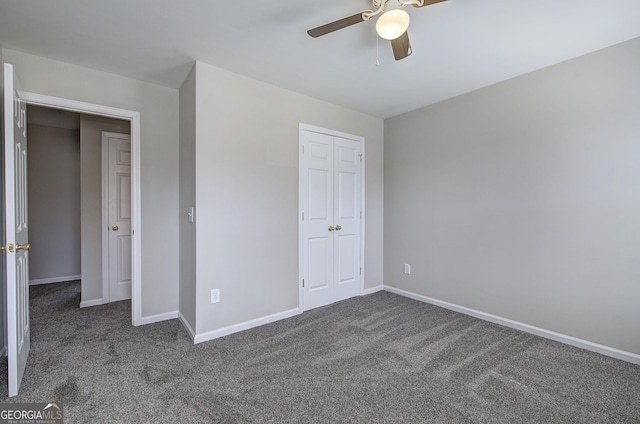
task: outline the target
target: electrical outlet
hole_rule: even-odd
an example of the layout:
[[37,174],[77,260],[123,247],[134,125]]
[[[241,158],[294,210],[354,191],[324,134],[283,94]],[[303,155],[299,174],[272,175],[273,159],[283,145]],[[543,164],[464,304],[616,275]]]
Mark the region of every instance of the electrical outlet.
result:
[[411,265],[409,264],[404,264],[404,274],[410,275],[411,273]]
[[211,304],[217,303],[220,302],[220,289],[212,289],[210,294],[211,298]]

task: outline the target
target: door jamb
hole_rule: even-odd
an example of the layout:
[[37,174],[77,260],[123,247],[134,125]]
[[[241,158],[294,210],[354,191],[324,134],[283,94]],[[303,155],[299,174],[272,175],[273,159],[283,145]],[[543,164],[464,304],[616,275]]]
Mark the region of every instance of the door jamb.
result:
[[72,100],[28,92],[24,92],[24,98],[27,104],[59,109],[86,114],[126,120],[130,122],[131,138],[131,186],[132,244],[132,326],[142,325],[141,308],[142,299],[141,284],[141,197],[140,174],[140,158],[141,154],[140,143],[140,112]]
[[361,179],[361,205],[362,217],[360,224],[360,266],[362,270],[360,281],[360,296],[364,291],[365,265],[365,221],[366,217],[365,206],[365,157],[365,138],[363,137],[332,130],[307,124],[299,123],[299,139],[298,154],[299,158],[298,173],[298,239],[298,264],[299,278],[298,282],[299,294],[298,308],[300,313],[304,312],[304,291],[302,286],[303,274],[303,259],[302,254],[303,248],[303,225],[302,214],[303,210],[302,197],[302,179],[300,178],[301,166],[301,160],[304,131],[314,132],[361,142],[362,165],[360,169]]

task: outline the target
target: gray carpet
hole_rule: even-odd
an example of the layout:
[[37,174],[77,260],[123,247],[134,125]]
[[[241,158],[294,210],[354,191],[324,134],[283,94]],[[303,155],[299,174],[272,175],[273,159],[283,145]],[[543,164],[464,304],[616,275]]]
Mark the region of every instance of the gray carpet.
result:
[[[79,286],[78,282],[32,287],[32,350],[20,395],[7,401],[26,402],[58,402],[64,406],[66,423],[426,423],[636,423],[640,422],[640,367],[391,294],[383,292],[307,312],[302,315],[198,345],[192,345],[186,332],[176,320],[132,328],[129,301],[79,310]],[[6,385],[1,397],[6,401]]]

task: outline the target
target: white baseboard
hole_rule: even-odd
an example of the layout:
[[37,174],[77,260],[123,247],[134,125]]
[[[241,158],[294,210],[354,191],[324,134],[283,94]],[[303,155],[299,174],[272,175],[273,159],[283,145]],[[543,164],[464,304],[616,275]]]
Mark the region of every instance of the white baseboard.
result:
[[104,304],[103,299],[101,298],[97,299],[96,299],[85,301],[81,301],[80,304],[80,308],[82,308],[96,306]]
[[145,317],[141,317],[140,321],[140,325],[144,325],[174,319],[178,318],[178,311],[173,311],[169,312]]
[[298,308],[290,310],[238,324],[207,332],[194,335],[194,343],[196,344],[208,341],[228,335],[263,325],[300,314],[301,310]]
[[74,281],[81,279],[81,275],[72,275],[70,276],[63,276],[40,279],[29,280],[29,286],[48,284],[63,282]]
[[392,287],[385,285],[383,290],[416,300],[431,304],[501,325],[502,325],[559,342],[570,345],[632,363],[640,365],[640,355],[581,339],[526,324],[465,307]]
[[192,341],[196,340],[195,339],[195,332],[191,326],[188,321],[180,311],[179,314],[178,318],[190,336]]
[[362,296],[367,295],[375,293],[384,290],[384,286],[382,285],[380,285],[375,287],[364,289],[362,292]]

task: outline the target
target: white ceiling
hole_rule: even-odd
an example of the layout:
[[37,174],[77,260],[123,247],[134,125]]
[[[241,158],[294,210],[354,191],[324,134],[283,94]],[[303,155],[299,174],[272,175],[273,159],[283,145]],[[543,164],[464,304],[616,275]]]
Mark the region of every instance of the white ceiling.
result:
[[192,64],[196,60],[376,116],[386,118],[640,36],[640,0],[453,0],[419,9],[407,7],[411,16],[410,35],[414,54],[405,60],[394,62],[389,42],[380,39],[379,51],[380,65],[376,66],[376,46],[375,23],[370,21],[315,39],[306,34],[307,29],[371,8],[370,0],[274,0],[270,1],[198,0],[0,0],[0,44],[4,47],[127,76],[175,88],[180,86]]

